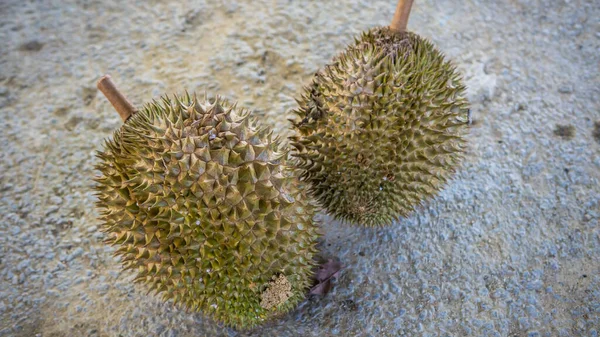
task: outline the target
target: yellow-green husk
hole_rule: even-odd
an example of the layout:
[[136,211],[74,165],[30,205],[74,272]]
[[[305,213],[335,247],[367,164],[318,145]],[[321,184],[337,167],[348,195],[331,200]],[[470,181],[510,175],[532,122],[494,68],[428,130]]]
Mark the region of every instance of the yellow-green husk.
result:
[[[288,154],[268,129],[257,127],[247,111],[233,106],[221,99],[200,101],[195,97],[186,96],[161,99],[162,103],[152,102],[135,114],[106,142],[104,150],[98,153],[100,161],[97,167],[101,174],[97,179],[98,206],[101,212],[102,229],[107,233],[106,242],[115,246],[125,268],[137,271],[137,281],[147,283],[150,289],[193,310],[199,310],[228,325],[240,328],[247,328],[294,308],[304,298],[311,279],[317,232],[312,220],[314,209],[305,199],[294,173],[287,163]],[[283,303],[268,310],[260,306],[261,296],[273,278],[284,275],[291,285],[291,296]]]
[[295,136],[291,138],[302,179],[309,183],[311,193],[328,212],[339,219],[368,226],[386,225],[409,213],[418,205],[437,194],[451,176],[463,156],[465,145],[464,135],[467,127],[469,110],[465,95],[465,87],[455,67],[427,40],[411,32],[395,32],[386,27],[379,27],[366,32],[322,70],[317,73],[298,102],[299,106],[295,111],[296,117],[293,121]]

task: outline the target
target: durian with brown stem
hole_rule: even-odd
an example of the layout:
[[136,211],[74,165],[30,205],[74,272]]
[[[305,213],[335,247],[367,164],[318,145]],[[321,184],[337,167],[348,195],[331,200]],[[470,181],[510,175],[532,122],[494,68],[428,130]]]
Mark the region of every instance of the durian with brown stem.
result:
[[432,43],[416,34],[405,30],[412,1],[400,0],[392,24],[388,27],[377,27],[365,32],[323,69],[317,73],[298,102],[299,106],[295,111],[296,117],[292,122],[295,134],[291,139],[301,172],[301,178],[309,184],[311,193],[328,212],[338,219],[367,226],[387,225],[413,211],[415,207],[436,195],[452,175],[463,156],[465,145],[465,134],[469,118],[469,109],[465,94],[465,87],[457,70]]
[[121,257],[124,267],[138,272],[136,281],[146,283],[150,289],[191,309],[200,311],[228,325],[238,328],[248,328],[289,311],[304,299],[310,285],[316,250],[317,229],[313,221],[313,210],[287,161],[287,152],[269,129],[258,126],[247,111],[222,99],[198,99],[189,95],[164,97],[161,102],[152,102],[133,114],[133,106],[117,92],[109,78],[99,83],[125,122],[106,143],[103,151],[99,153],[97,191],[103,231],[107,234],[106,243],[116,246],[116,254]]

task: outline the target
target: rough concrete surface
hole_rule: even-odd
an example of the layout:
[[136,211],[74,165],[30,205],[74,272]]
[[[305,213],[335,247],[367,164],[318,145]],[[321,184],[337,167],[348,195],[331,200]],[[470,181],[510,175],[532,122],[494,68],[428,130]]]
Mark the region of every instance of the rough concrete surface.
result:
[[258,117],[284,135],[294,99],[311,76],[360,32],[372,26],[389,24],[395,5],[395,0],[255,0],[185,1],[1,0],[0,15],[0,336],[528,336],[599,336],[600,327],[600,3],[596,0],[416,0],[408,28],[432,40],[465,74],[473,116],[468,157],[459,173],[438,198],[393,226],[374,230],[341,225],[323,215],[323,255],[339,258],[345,267],[328,296],[310,299],[283,318],[251,331],[237,332],[147,295],[143,285],[132,285],[133,273],[122,271],[98,232],[92,187],[94,152],[122,121],[95,87],[96,78],[108,72],[134,103],[141,104],[166,93],[190,91],[217,93],[253,109]]

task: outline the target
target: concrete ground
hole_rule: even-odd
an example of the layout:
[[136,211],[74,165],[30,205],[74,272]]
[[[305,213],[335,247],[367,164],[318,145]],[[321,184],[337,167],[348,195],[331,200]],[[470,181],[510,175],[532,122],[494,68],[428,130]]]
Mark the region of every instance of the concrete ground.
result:
[[464,73],[475,119],[469,136],[470,150],[461,171],[438,198],[390,228],[367,229],[341,225],[323,215],[323,255],[339,258],[346,266],[327,297],[309,299],[288,315],[254,330],[237,332],[147,295],[143,286],[130,284],[134,274],[123,271],[101,240],[93,197],[94,153],[122,122],[95,86],[96,78],[109,72],[124,92],[138,105],[167,93],[191,91],[218,93],[254,110],[259,119],[285,135],[294,99],[311,77],[362,30],[390,23],[395,0],[260,0],[180,1],[4,0],[0,2],[0,268],[0,336],[453,336],[599,336],[600,324],[600,4],[595,0],[439,0],[416,0],[408,28],[432,40]]

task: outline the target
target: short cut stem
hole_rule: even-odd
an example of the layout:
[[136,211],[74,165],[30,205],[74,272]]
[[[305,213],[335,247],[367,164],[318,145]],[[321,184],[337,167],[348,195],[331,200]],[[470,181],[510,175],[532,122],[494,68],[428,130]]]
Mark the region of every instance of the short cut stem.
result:
[[127,98],[118,90],[116,86],[112,80],[110,75],[104,75],[97,83],[97,88],[102,92],[112,105],[116,111],[117,111],[124,122],[132,115],[138,111]]
[[414,0],[398,0],[398,2],[394,16],[392,21],[390,25],[390,29],[397,32],[402,32],[406,31],[409,17],[413,1]]

